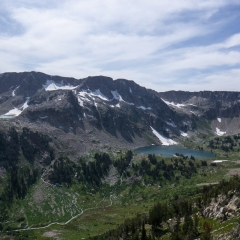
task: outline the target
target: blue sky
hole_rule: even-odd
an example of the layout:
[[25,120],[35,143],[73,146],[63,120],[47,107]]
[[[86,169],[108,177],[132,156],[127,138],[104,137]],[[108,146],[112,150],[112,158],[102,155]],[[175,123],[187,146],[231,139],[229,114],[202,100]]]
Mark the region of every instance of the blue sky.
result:
[[203,90],[215,90],[240,91],[240,0],[154,0],[148,1],[140,0],[136,1],[120,0],[0,0],[0,72],[42,71],[48,74],[82,78],[89,76],[102,75],[109,76],[114,79],[121,78],[132,80],[143,86],[159,91],[176,90],[196,91]]

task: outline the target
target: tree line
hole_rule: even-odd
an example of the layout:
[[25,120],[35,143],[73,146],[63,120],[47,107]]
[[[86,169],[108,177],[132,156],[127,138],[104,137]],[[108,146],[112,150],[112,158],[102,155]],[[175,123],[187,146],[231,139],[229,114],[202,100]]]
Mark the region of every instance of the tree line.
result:
[[209,141],[208,146],[210,148],[213,150],[215,149],[219,149],[225,152],[236,151],[240,151],[240,136],[238,133],[237,135],[231,136],[220,137],[216,137],[213,139]]
[[[54,159],[54,153],[52,149],[49,144],[52,140],[46,135],[38,132],[34,132],[29,129],[25,127],[20,131],[18,131],[13,127],[12,127],[5,131],[0,131],[0,160],[1,164],[6,170],[6,178],[2,182],[2,190],[0,196],[0,222],[5,221],[8,217],[8,210],[11,206],[15,200],[24,198],[28,192],[29,188],[35,183],[39,177],[39,170],[34,166],[34,162],[40,159],[43,153],[48,153],[50,159]],[[0,223],[0,228],[3,226]]]

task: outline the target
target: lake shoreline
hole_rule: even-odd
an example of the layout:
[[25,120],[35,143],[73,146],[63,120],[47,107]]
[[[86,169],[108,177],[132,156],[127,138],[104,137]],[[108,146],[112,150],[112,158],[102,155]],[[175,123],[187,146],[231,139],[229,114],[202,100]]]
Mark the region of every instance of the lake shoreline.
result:
[[198,159],[203,158],[210,158],[212,159],[216,157],[216,155],[215,154],[210,152],[197,150],[195,149],[191,149],[184,147],[183,147],[176,145],[167,146],[159,145],[149,145],[151,146],[147,146],[134,149],[133,152],[138,153],[142,153],[147,155],[150,154],[154,154],[158,156],[169,157],[178,157],[177,154],[182,154],[182,155],[190,157],[193,156],[193,157]]

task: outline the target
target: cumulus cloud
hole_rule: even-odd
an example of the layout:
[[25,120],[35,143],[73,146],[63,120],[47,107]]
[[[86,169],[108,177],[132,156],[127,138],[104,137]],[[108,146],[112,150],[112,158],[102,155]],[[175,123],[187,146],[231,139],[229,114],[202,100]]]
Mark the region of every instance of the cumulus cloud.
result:
[[[0,57],[1,61],[0,72],[13,71],[27,71],[34,70],[56,75],[71,76],[78,78],[96,75],[105,75],[115,78],[124,78],[133,80],[144,86],[161,91],[173,89],[192,90],[203,90],[215,86],[215,90],[224,90],[225,85],[216,83],[216,79],[222,79],[221,82],[228,81],[232,78],[236,79],[239,67],[240,57],[239,48],[240,34],[236,31],[223,36],[221,41],[218,40],[219,33],[224,30],[237,19],[217,17],[221,11],[233,7],[239,7],[238,1],[232,0],[174,0],[170,2],[165,0],[161,1],[154,0],[150,1],[140,0],[136,2],[124,0],[41,0],[32,1],[28,0],[2,0],[0,4],[2,15],[0,22]],[[202,40],[207,38],[211,39],[207,43]]]

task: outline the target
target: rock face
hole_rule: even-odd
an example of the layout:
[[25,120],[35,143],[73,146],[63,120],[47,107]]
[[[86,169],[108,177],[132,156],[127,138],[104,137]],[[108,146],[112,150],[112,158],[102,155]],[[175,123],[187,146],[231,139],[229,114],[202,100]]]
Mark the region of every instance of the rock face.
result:
[[192,106],[193,111],[195,110],[198,114],[202,115],[211,120],[215,119],[218,117],[228,118],[231,117],[239,117],[240,113],[240,92],[226,92],[222,91],[216,92],[206,91],[194,92],[172,91],[168,92],[163,92],[158,94],[164,99],[178,103],[183,104],[187,104]]
[[236,212],[238,208],[239,210],[240,204],[240,198],[232,193],[227,194],[229,195],[220,195],[216,198],[211,201],[208,207],[205,208],[203,212],[203,216],[207,218],[211,218],[220,219],[223,221],[228,220],[226,219],[231,218]]
[[186,114],[180,114],[166,104],[162,100],[157,92],[142,87],[131,81],[120,79],[114,81],[110,78],[101,76],[82,79],[65,78],[56,76],[50,76],[42,73],[32,72],[26,73],[5,73],[0,76],[0,85],[1,89],[0,96],[0,115],[5,117],[10,116],[16,117],[11,121],[19,121],[23,124],[29,123],[36,128],[42,126],[49,126],[52,130],[59,129],[66,133],[70,133],[81,136],[83,132],[92,131],[98,131],[93,138],[97,141],[102,140],[99,134],[104,133],[110,136],[106,143],[111,146],[112,142],[109,139],[114,139],[126,144],[133,144],[137,142],[137,139],[144,144],[156,143],[160,143],[154,134],[152,134],[151,126],[164,136],[168,138],[180,138],[180,130],[192,129],[192,121],[190,116]]
[[[37,72],[25,72],[21,73],[4,73],[0,75],[0,119],[14,117],[8,121],[48,133],[63,140],[69,139],[75,150],[81,141],[80,151],[86,151],[93,148],[114,147],[131,147],[163,143],[156,136],[156,132],[166,139],[173,139],[177,142],[181,138],[188,137],[187,133],[194,134],[195,130],[204,131],[204,127],[200,124],[203,120],[208,126],[207,133],[216,134],[235,133],[239,131],[238,123],[240,94],[232,92],[195,92],[195,93],[176,91],[160,93],[140,86],[133,81],[122,79],[114,80],[108,77],[100,76],[77,79],[49,75]],[[229,125],[229,118],[236,119]],[[229,130],[226,126],[234,126]]]
[[239,240],[240,238],[240,225],[238,224],[233,230],[228,233],[220,235],[216,238],[219,240],[230,240],[228,239],[235,240]]

